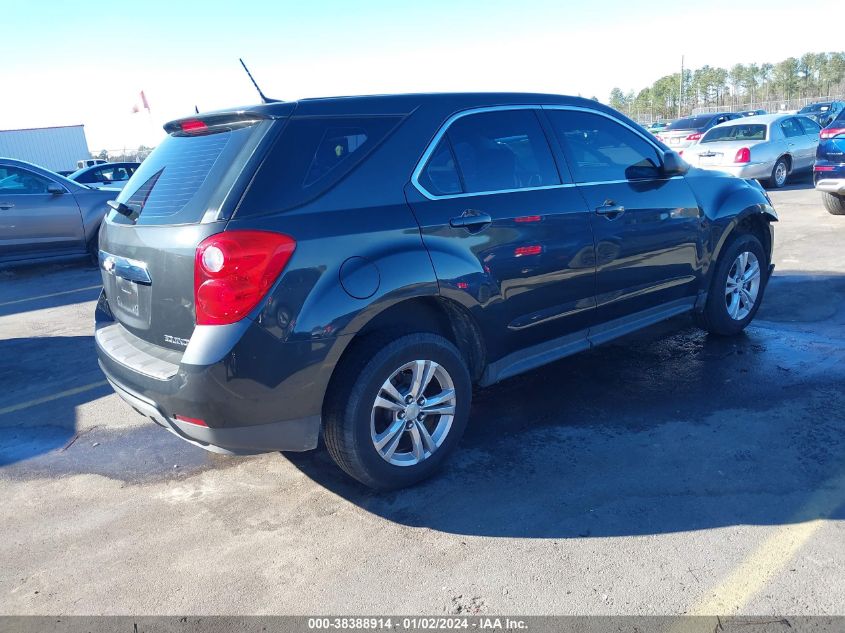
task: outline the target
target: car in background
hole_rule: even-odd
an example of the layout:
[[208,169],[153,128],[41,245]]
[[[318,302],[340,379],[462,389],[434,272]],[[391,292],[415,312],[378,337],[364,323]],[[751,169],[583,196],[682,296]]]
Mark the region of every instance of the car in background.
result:
[[108,162],[107,160],[96,158],[91,158],[89,159],[84,159],[77,161],[77,169],[81,169],[83,168],[101,164],[104,164]]
[[845,215],[845,111],[841,111],[830,124],[821,130],[819,144],[817,150],[814,168],[814,180],[815,188],[821,192],[825,208],[833,215]]
[[675,120],[668,125],[662,132],[657,135],[658,139],[673,149],[682,153],[684,149],[696,143],[702,138],[703,134],[713,127],[724,122],[742,117],[740,113],[723,112],[695,115]]
[[670,123],[670,121],[657,121],[653,122],[647,126],[645,126],[647,130],[653,134],[657,135],[667,127]]
[[682,313],[694,313],[701,327],[721,335],[737,335],[753,320],[771,273],[774,211],[759,183],[694,169],[626,116],[591,100],[553,95],[464,93],[309,99],[197,114],[165,124],[167,134],[112,204],[98,239],[103,289],[95,311],[97,356],[110,384],[137,412],[200,448],[227,453],[312,450],[322,438],[331,457],[351,476],[376,489],[408,486],[432,474],[456,448],[470,415],[473,385],[487,386]]
[[70,179],[94,188],[101,188],[106,187],[116,189],[122,189],[137,169],[140,163],[136,162],[120,162],[116,163],[108,163],[91,166],[80,169],[68,176]]
[[754,110],[750,110],[744,111],[739,112],[739,114],[745,117],[763,115],[767,114],[767,111],[763,109],[758,109]]
[[99,228],[108,208],[106,202],[120,192],[114,190],[94,189],[27,162],[13,159],[0,158],[0,264],[24,263],[62,259],[95,254]]
[[785,185],[790,174],[811,170],[815,159],[821,127],[813,120],[805,116],[772,114],[741,118],[718,125],[706,132],[699,142],[685,153],[684,159],[692,165],[704,169],[724,171],[742,178],[754,178],[773,188],[779,188]]
[[845,102],[839,101],[829,101],[810,104],[800,109],[797,114],[805,115],[815,120],[821,127],[825,127],[836,118],[841,112],[845,111]]

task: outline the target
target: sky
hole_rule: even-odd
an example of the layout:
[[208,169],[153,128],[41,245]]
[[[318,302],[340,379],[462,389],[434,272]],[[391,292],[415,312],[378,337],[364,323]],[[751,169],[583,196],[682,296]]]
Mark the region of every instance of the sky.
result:
[[[90,150],[131,148],[158,143],[164,122],[200,111],[254,103],[259,99],[237,59],[243,56],[266,95],[283,100],[349,94],[458,91],[524,91],[595,96],[605,102],[612,87],[637,90],[679,69],[682,54],[687,68],[770,62],[838,47],[836,39],[824,36],[818,25],[842,0],[814,1],[812,14],[791,0],[674,2],[643,0],[583,0],[570,3],[542,0],[463,2],[456,0],[344,0],[218,2],[181,0],[92,3],[51,0],[3,0],[0,9],[0,130],[84,123]],[[152,112],[131,113],[143,89]]]

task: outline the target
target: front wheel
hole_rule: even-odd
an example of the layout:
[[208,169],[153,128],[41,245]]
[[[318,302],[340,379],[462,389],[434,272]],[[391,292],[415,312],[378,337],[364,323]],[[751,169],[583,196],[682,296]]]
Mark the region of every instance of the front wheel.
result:
[[334,461],[348,474],[364,484],[377,489],[394,489],[411,485],[432,475],[456,448],[468,421],[471,397],[471,381],[467,367],[459,351],[446,338],[430,333],[419,333],[399,337],[387,343],[376,335],[364,341],[338,369],[324,413],[324,434],[326,446]]
[[697,317],[698,324],[712,334],[728,336],[738,334],[752,321],[762,301],[768,273],[768,261],[761,242],[755,235],[743,234],[734,239],[730,244],[726,245],[716,265],[713,278],[704,309]]
[[834,194],[822,191],[823,203],[828,212],[833,215],[845,215],[845,196]]

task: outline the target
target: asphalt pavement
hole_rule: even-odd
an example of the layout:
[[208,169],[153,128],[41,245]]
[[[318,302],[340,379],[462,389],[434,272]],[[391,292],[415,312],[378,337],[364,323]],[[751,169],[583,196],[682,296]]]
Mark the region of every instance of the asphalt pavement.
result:
[[96,364],[92,333],[99,272],[88,263],[0,271],[0,610],[4,614],[446,614],[844,614],[845,602],[845,218],[826,214],[817,193],[804,181],[771,194],[782,221],[776,227],[776,270],[757,318],[745,334],[730,340],[706,336],[686,316],[477,392],[462,449],[440,476],[413,489],[386,494],[372,492],[344,477],[323,452],[235,457],[213,455],[187,444],[140,417],[111,392]]

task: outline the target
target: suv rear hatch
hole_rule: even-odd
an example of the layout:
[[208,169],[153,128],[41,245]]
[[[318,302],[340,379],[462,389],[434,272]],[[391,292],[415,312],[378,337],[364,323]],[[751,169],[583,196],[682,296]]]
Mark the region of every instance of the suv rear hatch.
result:
[[183,352],[195,328],[194,285],[194,260],[198,244],[209,236],[222,231],[270,142],[296,105],[279,103],[246,111],[220,112],[174,121],[165,126],[168,135],[141,165],[116,198],[117,208],[110,210],[100,231],[99,255],[104,287],[111,313],[129,332],[149,343]]

